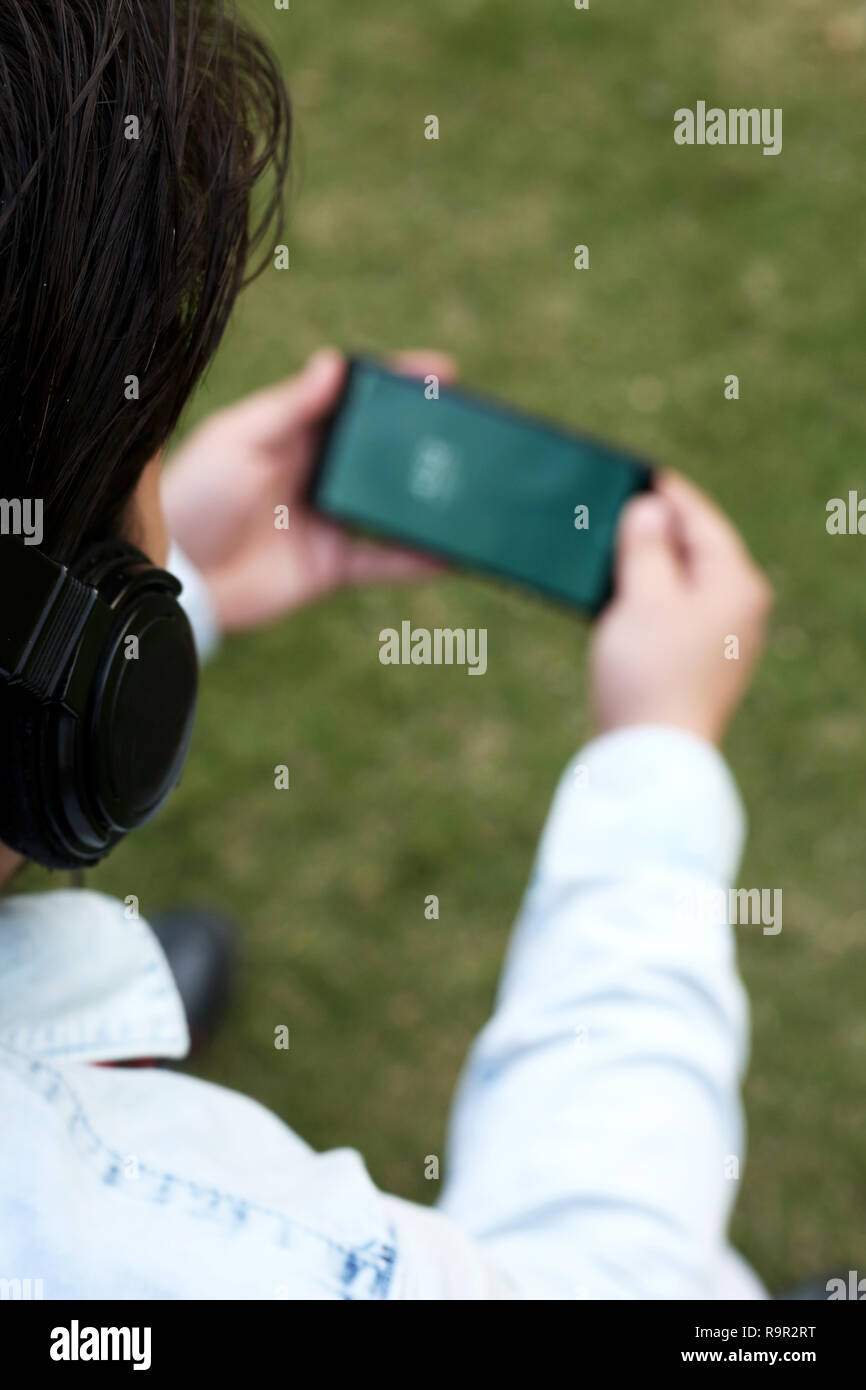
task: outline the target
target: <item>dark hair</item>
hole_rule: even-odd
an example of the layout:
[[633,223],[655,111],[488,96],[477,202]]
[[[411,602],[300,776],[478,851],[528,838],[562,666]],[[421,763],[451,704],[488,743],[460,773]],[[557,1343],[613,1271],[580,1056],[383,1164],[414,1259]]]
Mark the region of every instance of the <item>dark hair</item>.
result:
[[[0,4],[0,494],[43,499],[46,551],[65,560],[82,544],[111,534],[146,462],[162,447],[219,341],[246,274],[249,255],[281,218],[290,133],[289,99],[276,65],[262,42],[245,28],[223,0],[3,0]],[[249,225],[252,187],[269,167],[273,174],[260,216]],[[125,383],[130,375],[140,378],[140,399],[126,400]]]

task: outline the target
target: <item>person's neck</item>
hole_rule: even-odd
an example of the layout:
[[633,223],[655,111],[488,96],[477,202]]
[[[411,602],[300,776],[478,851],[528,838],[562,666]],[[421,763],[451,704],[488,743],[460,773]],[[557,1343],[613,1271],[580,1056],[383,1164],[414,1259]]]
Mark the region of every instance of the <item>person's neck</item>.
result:
[[0,842],[0,891],[5,888],[16,872],[25,862],[23,856]]

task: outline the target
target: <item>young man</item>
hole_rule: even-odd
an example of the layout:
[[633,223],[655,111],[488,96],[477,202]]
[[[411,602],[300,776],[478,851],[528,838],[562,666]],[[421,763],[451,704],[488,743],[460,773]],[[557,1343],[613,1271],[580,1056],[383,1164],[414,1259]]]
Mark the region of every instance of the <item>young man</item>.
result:
[[[562,777],[512,944],[496,1010],[473,1050],[455,1106],[445,1192],[434,1210],[377,1192],[355,1152],[318,1153],[254,1101],[167,1069],[93,1064],[185,1056],[188,1026],[166,959],[147,924],[127,921],[121,904],[83,890],[5,897],[0,915],[0,1277],[42,1279],[45,1297],[258,1298],[762,1297],[761,1286],[725,1243],[742,1147],[738,1093],[747,1028],[731,933],[699,906],[734,877],[744,828],[736,789],[716,747],[749,679],[769,605],[767,586],[724,517],[686,481],[668,478],[627,510],[619,538],[616,597],[595,629],[590,670],[596,736]],[[5,495],[45,499],[44,552],[71,564],[82,546],[111,537],[131,541],[154,563],[183,571],[186,603],[203,653],[223,631],[274,620],[341,584],[425,572],[423,560],[355,543],[304,510],[303,491],[318,430],[339,392],[344,366],[336,352],[319,353],[299,376],[214,416],[184,445],[163,481],[159,453],[219,336],[244,272],[249,189],[269,160],[284,167],[287,109],[278,76],[264,52],[206,0],[48,0],[40,6],[9,0],[0,15],[0,413]],[[450,374],[449,360],[427,352],[400,359],[406,372]],[[17,840],[23,811],[6,785],[1,815]],[[0,850],[0,874],[7,883],[23,857],[11,846]],[[291,504],[291,532],[274,530],[275,504]],[[17,593],[5,593],[0,629],[14,624]],[[725,640],[738,635],[740,659],[725,661]],[[129,115],[139,113],[139,139],[126,140]]]

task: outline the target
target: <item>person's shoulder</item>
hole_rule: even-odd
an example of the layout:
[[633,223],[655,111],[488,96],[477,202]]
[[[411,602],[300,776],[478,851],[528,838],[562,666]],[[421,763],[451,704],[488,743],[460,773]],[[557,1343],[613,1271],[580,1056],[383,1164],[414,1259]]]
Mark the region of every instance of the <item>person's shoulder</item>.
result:
[[[13,1116],[0,1159],[6,1238],[0,1237],[0,1253],[18,1267],[51,1231],[53,1280],[66,1296],[378,1299],[390,1296],[398,1257],[394,1223],[359,1154],[345,1149],[318,1154],[277,1116],[255,1100],[212,1083],[162,1067],[110,1067],[69,1062],[52,1063],[0,1048],[0,1092],[5,1112]],[[72,1239],[72,1226],[87,1232],[83,1242]],[[170,1251],[183,1251],[183,1262],[175,1261]]]

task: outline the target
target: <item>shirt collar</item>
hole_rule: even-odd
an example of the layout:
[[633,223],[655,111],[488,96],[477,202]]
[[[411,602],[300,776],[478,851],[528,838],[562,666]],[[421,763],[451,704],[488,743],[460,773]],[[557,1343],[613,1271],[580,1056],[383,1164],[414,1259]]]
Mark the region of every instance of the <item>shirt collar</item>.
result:
[[33,1055],[87,1062],[130,1060],[143,1057],[181,1058],[189,1051],[189,1035],[183,1005],[163,951],[146,921],[128,918],[123,904],[102,894],[81,889],[40,894],[18,894],[0,900],[0,1045]]

